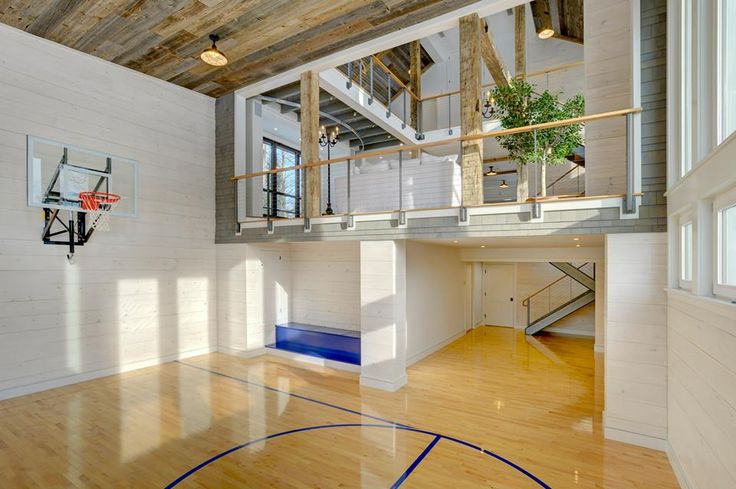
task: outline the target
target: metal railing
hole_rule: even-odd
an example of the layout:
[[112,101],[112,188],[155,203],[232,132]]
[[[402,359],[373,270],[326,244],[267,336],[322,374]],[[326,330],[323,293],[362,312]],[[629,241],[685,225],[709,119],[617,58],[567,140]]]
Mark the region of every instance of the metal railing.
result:
[[[578,282],[568,275],[564,275],[536,292],[532,294],[522,301],[522,306],[527,307],[527,326],[528,326],[591,290]],[[587,262],[575,268],[595,279],[595,264]]]
[[[474,135],[466,135],[425,143],[388,148],[324,160],[309,161],[290,167],[278,168],[234,176],[231,180],[236,181],[299,170],[302,189],[307,188],[306,183],[313,178],[327,178],[326,166],[331,165],[331,185],[335,215],[400,212],[400,221],[405,210],[459,208],[461,222],[466,208],[487,205],[500,192],[506,195],[505,203],[518,201],[512,187],[500,188],[504,175],[484,177],[488,165],[484,163],[477,164],[477,155],[470,155],[472,162],[464,161],[462,156],[464,143],[576,124],[591,124],[599,121],[625,117],[630,149],[627,153],[626,168],[628,172],[625,191],[608,197],[621,197],[633,207],[636,195],[637,154],[631,141],[635,120],[642,109],[632,108],[521,127],[485,132]],[[301,191],[301,209],[308,209],[308,200],[320,196]],[[482,186],[469,187],[467,182],[472,180]],[[472,179],[465,179],[467,171],[473,171]],[[371,204],[365,206],[361,199]],[[527,167],[540,165],[529,163]],[[559,183],[553,180],[551,187]],[[313,214],[305,217],[319,217]]]

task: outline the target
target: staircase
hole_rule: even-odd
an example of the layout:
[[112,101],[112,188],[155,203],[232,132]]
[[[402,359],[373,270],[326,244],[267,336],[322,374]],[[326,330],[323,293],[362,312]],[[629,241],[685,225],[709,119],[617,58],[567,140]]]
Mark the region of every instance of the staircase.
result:
[[527,309],[527,325],[525,331],[527,335],[534,335],[563,318],[591,303],[595,300],[595,265],[591,263],[585,263],[578,267],[566,262],[551,262],[549,264],[566,274],[558,279],[526,298],[522,303]]

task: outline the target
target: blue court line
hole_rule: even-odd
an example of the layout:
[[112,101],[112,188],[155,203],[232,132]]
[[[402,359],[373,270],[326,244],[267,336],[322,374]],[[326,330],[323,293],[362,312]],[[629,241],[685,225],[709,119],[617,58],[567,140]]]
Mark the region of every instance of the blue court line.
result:
[[258,387],[274,392],[290,396],[314,403],[371,419],[392,425],[410,428],[410,426],[400,423],[391,421],[375,416],[363,413],[359,411],[318,400],[297,394],[281,390],[262,384],[257,383],[219,372],[211,370],[184,362],[178,361],[174,362],[219,376],[240,382],[246,384]]
[[396,489],[400,487],[403,483],[422,461],[440,440],[442,437],[438,435],[432,441],[413,462],[399,478],[391,487],[391,489]]
[[253,444],[277,437],[304,431],[326,428],[362,426],[381,428],[393,428],[435,436],[467,447],[489,456],[519,471],[545,489],[551,489],[551,487],[535,475],[511,461],[491,451],[466,441],[453,437],[405,425],[362,413],[361,412],[304,396],[284,391],[265,385],[256,383],[180,361],[175,362],[183,365],[249,385],[260,387],[270,391],[288,395],[317,404],[373,419],[387,424],[380,425],[366,424],[338,424],[306,427],[266,436],[229,449],[204,462],[186,473],[164,489],[170,489],[190,475],[218,459],[230,453]]

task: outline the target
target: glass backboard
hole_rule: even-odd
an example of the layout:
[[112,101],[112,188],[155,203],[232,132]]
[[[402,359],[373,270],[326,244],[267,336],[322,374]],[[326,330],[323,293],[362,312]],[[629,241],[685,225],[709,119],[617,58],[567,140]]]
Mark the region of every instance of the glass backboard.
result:
[[70,145],[29,135],[27,139],[28,193],[28,206],[77,211],[82,210],[78,193],[89,191],[113,193],[121,196],[121,200],[112,215],[133,217],[137,217],[137,193],[138,189],[137,162],[130,159]]

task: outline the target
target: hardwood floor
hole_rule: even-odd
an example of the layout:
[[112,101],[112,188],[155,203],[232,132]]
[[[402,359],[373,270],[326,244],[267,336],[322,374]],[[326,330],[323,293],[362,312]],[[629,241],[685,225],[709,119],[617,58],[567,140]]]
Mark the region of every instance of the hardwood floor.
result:
[[474,331],[409,369],[409,385],[394,394],[358,386],[356,375],[265,356],[252,359],[213,354],[0,402],[0,488],[229,488],[233,487],[326,488],[436,487],[509,489],[542,487],[565,488],[678,488],[665,454],[603,439],[601,422],[602,400],[602,356],[594,354],[591,340],[550,336],[530,339],[513,329],[485,327]]

